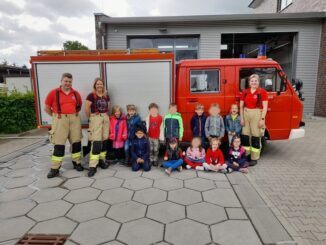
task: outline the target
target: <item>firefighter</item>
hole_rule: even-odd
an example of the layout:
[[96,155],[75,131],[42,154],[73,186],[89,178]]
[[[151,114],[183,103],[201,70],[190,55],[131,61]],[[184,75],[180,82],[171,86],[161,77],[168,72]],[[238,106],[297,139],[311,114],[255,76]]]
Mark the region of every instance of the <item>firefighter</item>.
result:
[[92,178],[96,172],[97,165],[103,169],[107,169],[109,165],[105,161],[106,157],[108,140],[109,136],[109,119],[108,114],[110,97],[107,94],[104,84],[101,78],[95,78],[93,85],[93,92],[88,95],[86,100],[85,109],[86,115],[89,119],[89,140],[91,143],[91,148],[89,164],[89,169],[88,176]]
[[251,156],[250,166],[253,166],[257,164],[257,160],[260,158],[262,130],[265,126],[265,119],[267,111],[268,103],[268,97],[267,93],[265,89],[259,87],[260,80],[258,74],[252,74],[248,80],[249,84],[249,88],[242,91],[242,95],[240,101],[240,111],[242,130],[241,141],[243,146],[246,150],[247,155]]
[[61,87],[52,90],[47,96],[45,102],[45,112],[52,117],[52,126],[49,134],[50,142],[54,144],[54,150],[51,159],[52,164],[51,169],[47,176],[48,178],[52,178],[58,176],[61,165],[64,158],[66,142],[68,138],[71,145],[71,155],[74,168],[78,171],[83,171],[84,169],[81,164],[81,121],[79,111],[81,110],[82,102],[80,94],[72,88],[72,75],[69,73],[63,73],[61,79]]

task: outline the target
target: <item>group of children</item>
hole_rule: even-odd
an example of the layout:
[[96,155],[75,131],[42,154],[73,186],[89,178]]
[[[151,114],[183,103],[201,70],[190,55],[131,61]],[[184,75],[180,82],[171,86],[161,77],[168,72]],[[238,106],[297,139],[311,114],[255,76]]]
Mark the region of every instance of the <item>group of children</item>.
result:
[[[177,105],[172,102],[169,106],[169,113],[162,117],[159,113],[159,106],[155,103],[151,103],[148,108],[149,112],[144,124],[137,112],[135,105],[127,105],[127,115],[123,116],[120,106],[114,106],[112,115],[110,118],[110,134],[109,138],[112,143],[111,146],[114,153],[114,162],[120,162],[126,164],[131,164],[132,170],[137,171],[141,168],[145,171],[149,171],[152,166],[158,166],[158,158],[160,142],[165,140],[165,152],[162,165],[165,169],[165,172],[169,175],[175,170],[182,171],[183,166],[189,169],[203,170],[227,173],[234,171],[248,172],[248,164],[245,150],[241,145],[240,135],[241,131],[240,118],[237,105],[233,104],[230,110],[230,114],[225,117],[225,123],[220,113],[220,108],[218,104],[212,104],[209,109],[209,117],[204,116],[204,106],[200,104],[196,104],[195,113],[190,122],[193,138],[190,145],[184,153],[181,149],[178,143],[182,140],[183,134],[183,123],[181,114],[177,112]],[[225,134],[225,131],[228,135],[230,149],[228,149],[226,162],[222,152],[219,148],[221,141]]]

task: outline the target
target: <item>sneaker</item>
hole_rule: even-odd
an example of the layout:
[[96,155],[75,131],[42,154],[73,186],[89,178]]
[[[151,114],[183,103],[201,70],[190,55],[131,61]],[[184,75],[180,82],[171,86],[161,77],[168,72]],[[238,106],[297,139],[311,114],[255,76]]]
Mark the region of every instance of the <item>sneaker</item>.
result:
[[252,160],[249,162],[249,166],[254,166],[259,162],[256,160]]
[[152,166],[158,166],[158,162],[156,161],[152,161]]
[[227,168],[227,173],[232,173],[233,171],[233,169],[231,168]]
[[178,166],[177,169],[178,172],[181,172],[183,170],[182,166]]
[[165,171],[166,172],[168,176],[170,176],[172,172],[172,168],[169,168],[165,169]]
[[89,168],[88,177],[93,177],[95,174],[97,170],[96,171],[96,167],[91,167]]
[[76,169],[78,171],[83,171],[84,169],[82,165],[80,164],[82,163],[78,164],[77,163],[73,161],[74,169]]
[[203,171],[204,169],[204,167],[202,166],[196,166],[196,168],[195,169],[199,171]]
[[192,168],[191,167],[190,165],[186,165],[186,167],[188,170]]
[[47,178],[53,178],[59,176],[59,169],[53,169],[51,168],[49,173],[47,174]]
[[249,172],[248,168],[241,168],[238,170],[242,173],[248,174],[247,173]]
[[109,164],[103,160],[101,159],[100,159],[97,166],[98,166],[102,169],[107,169],[109,166]]
[[226,169],[222,169],[218,172],[220,172],[224,174],[228,173],[228,170]]

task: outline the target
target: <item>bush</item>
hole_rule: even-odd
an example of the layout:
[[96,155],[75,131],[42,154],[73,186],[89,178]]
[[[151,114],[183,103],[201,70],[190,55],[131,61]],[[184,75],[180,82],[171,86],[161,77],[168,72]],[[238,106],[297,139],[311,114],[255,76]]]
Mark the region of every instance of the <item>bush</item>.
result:
[[9,95],[0,95],[0,133],[18,133],[30,130],[36,128],[37,124],[36,123],[35,107],[34,102],[34,96],[32,92],[24,93],[14,92]]

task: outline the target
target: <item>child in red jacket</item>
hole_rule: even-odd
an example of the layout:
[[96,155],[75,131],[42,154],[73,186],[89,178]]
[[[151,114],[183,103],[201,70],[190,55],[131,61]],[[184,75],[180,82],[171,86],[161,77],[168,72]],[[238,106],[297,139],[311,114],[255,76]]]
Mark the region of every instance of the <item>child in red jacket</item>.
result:
[[110,118],[110,133],[109,138],[112,142],[112,147],[114,152],[115,158],[114,162],[116,163],[119,162],[123,162],[124,158],[124,144],[127,138],[127,125],[125,116],[122,113],[121,107],[117,105],[113,107],[112,112],[113,115]]
[[207,150],[205,158],[206,163],[203,163],[203,166],[206,171],[211,171],[220,172],[218,171],[225,173],[227,166],[224,162],[224,157],[222,152],[219,148],[220,143],[221,143],[219,139],[217,138],[212,138],[211,141],[211,147]]

